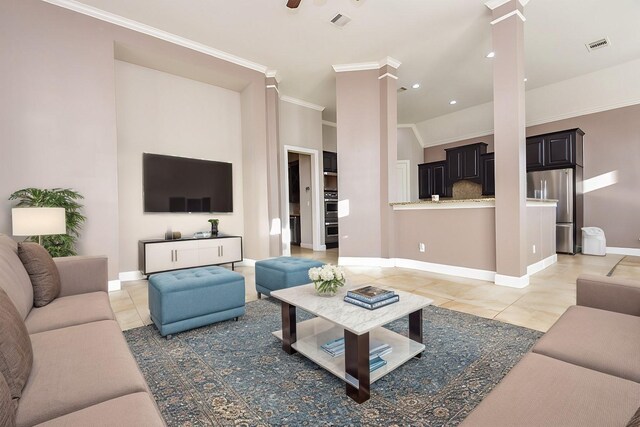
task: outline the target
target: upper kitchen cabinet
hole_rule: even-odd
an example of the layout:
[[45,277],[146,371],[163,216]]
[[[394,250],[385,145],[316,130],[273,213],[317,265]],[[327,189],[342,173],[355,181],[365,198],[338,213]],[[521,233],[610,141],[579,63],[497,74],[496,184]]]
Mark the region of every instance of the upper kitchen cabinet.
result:
[[584,132],[579,129],[566,130],[568,131],[556,132],[527,138],[526,145],[526,158],[527,170],[553,169],[578,165],[583,166],[583,140]]
[[485,153],[480,156],[480,169],[481,173],[482,195],[488,196],[491,195],[495,195],[495,161],[494,153]]
[[486,153],[487,143],[479,143],[471,144],[454,148],[446,149],[446,163],[448,174],[448,180],[450,185],[459,180],[470,180],[480,182],[481,178],[480,173],[480,156]]
[[444,197],[450,196],[447,185],[446,162],[444,161],[437,162],[427,163],[418,165],[419,199],[427,199],[434,195],[438,195]]
[[337,153],[330,152],[326,151],[323,151],[323,168],[324,172],[328,172],[337,173]]

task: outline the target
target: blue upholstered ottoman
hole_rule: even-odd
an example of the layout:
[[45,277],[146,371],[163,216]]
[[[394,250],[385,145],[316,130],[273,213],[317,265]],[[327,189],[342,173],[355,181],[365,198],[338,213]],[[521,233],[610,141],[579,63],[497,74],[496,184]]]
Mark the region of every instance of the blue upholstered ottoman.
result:
[[255,276],[256,290],[260,299],[262,293],[269,296],[271,292],[281,289],[293,287],[311,282],[308,276],[308,272],[310,268],[324,266],[322,262],[309,259],[292,257],[280,257],[259,261],[255,263]]
[[245,314],[245,283],[242,275],[220,267],[202,267],[155,274],[150,277],[148,291],[151,318],[163,337],[179,332],[221,321],[239,317]]

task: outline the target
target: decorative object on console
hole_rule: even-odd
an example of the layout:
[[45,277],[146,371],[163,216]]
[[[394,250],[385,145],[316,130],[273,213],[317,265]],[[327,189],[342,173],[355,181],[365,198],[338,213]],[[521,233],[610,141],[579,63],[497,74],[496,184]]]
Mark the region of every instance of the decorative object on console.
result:
[[329,264],[326,265],[309,269],[309,278],[313,281],[316,292],[320,295],[332,296],[335,295],[340,287],[344,286],[345,282],[345,276],[343,271],[340,267]]
[[175,232],[172,232],[172,239],[174,240],[178,240],[182,238],[181,232],[177,231],[173,231]]
[[218,234],[218,228],[219,220],[217,219],[209,219],[208,221],[211,225],[211,235],[213,236],[217,236]]
[[[27,188],[16,191],[10,196],[8,200],[17,200],[18,204],[14,208],[63,208],[65,228],[59,227],[49,233],[43,232],[17,233],[14,226],[14,235],[29,236],[26,240],[39,243],[54,257],[77,256],[75,245],[80,235],[80,230],[86,218],[81,212],[83,205],[77,202],[84,197],[75,190],[57,188],[49,189]],[[34,213],[35,211],[18,213]]]

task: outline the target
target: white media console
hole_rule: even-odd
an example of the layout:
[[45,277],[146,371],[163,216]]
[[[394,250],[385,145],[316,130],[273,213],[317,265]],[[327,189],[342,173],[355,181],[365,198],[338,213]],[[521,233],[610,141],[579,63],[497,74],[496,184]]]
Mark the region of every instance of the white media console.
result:
[[233,269],[236,262],[243,261],[242,236],[219,236],[217,237],[197,239],[193,238],[186,238],[178,240],[139,240],[139,270],[146,275],[159,272],[212,265],[231,264]]

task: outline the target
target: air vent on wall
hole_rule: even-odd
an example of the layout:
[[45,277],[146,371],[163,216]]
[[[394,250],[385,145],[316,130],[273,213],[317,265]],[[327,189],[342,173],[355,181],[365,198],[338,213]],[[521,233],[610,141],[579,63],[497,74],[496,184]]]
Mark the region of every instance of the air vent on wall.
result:
[[397,90],[398,93],[403,93],[401,92],[407,91],[407,88],[405,87],[401,87],[398,89]]
[[331,23],[340,28],[342,28],[348,23],[351,21],[351,18],[346,15],[339,13],[337,13],[330,21]]
[[586,46],[589,52],[593,51],[594,50],[602,48],[607,47],[611,44],[608,38],[602,38],[602,39],[591,42],[586,44]]

